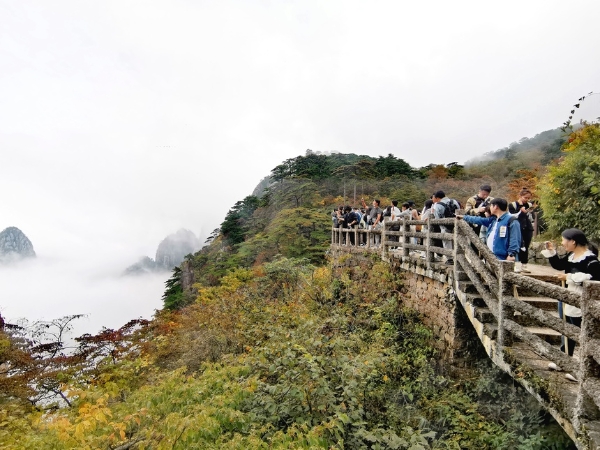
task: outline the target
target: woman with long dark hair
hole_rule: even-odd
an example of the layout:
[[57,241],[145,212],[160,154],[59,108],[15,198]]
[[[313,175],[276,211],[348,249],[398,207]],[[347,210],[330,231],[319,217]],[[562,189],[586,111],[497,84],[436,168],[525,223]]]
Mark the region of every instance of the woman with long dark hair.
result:
[[[594,246],[589,244],[588,239],[580,229],[572,228],[562,232],[562,245],[568,253],[565,256],[559,257],[551,242],[545,242],[546,249],[541,253],[548,258],[551,265],[554,269],[563,271],[566,273],[559,275],[559,279],[566,281],[568,289],[576,291],[581,291],[581,285],[583,281],[588,280],[600,281],[600,263],[597,256],[597,250]],[[564,313],[566,320],[570,323],[579,327],[581,326],[581,310],[573,306],[564,304]],[[575,342],[568,340],[567,352],[572,357],[575,347]]]

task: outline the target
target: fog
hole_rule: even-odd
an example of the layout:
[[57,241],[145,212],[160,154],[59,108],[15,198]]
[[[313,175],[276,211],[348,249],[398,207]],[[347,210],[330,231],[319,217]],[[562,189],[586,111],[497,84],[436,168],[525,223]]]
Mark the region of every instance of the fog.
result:
[[[415,166],[464,161],[561,124],[579,97],[599,88],[600,62],[595,58],[600,1],[508,1],[496,4],[475,1],[381,2],[335,1],[272,2],[267,0],[203,2],[184,0],[26,1],[0,0],[0,196],[0,229],[16,225],[30,238],[40,259],[25,266],[0,270],[0,311],[8,316],[51,317],[67,313],[90,313],[89,327],[114,326],[160,307],[161,278],[123,279],[117,276],[142,255],[153,256],[161,239],[183,227],[205,237],[218,226],[231,206],[251,193],[255,185],[283,160],[303,154],[307,149],[379,155],[394,154]],[[111,304],[124,311],[118,320]]]
[[99,252],[79,255],[69,252],[54,256],[40,255],[36,258],[24,260],[10,266],[0,266],[0,314],[10,322],[16,323],[20,319],[25,318],[30,321],[49,320],[73,314],[82,314],[86,316],[73,322],[74,328],[71,336],[78,336],[84,333],[95,333],[103,327],[117,329],[131,319],[142,317],[151,318],[155,310],[162,307],[161,296],[164,289],[164,281],[170,276],[170,272],[165,272],[140,276],[121,276],[126,261],[111,254]]

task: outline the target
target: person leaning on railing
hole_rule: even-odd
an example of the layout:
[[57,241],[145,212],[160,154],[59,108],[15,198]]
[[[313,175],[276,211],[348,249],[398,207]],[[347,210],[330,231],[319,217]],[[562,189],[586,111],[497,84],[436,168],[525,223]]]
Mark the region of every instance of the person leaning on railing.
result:
[[[566,281],[568,289],[578,292],[582,290],[581,285],[583,281],[588,280],[600,281],[600,263],[597,256],[598,251],[595,246],[589,244],[588,239],[581,230],[574,228],[563,231],[562,236],[562,245],[568,254],[559,258],[553,244],[549,241],[545,243],[545,249],[540,253],[547,258],[554,269],[565,271],[565,274],[559,275],[559,279]],[[565,317],[568,322],[581,328],[581,310],[565,303],[564,308]],[[568,355],[572,356],[575,348],[575,342],[569,338],[567,347]],[[560,348],[564,352],[564,346]]]
[[[343,227],[347,229],[354,229],[354,227],[358,225],[360,219],[350,206],[346,206],[344,209]],[[351,246],[355,245],[355,233],[349,233]]]
[[484,217],[464,215],[456,215],[456,219],[463,219],[469,223],[485,226],[488,228],[486,239],[487,246],[496,256],[499,260],[516,261],[521,244],[521,234],[519,222],[511,215],[507,212],[508,204],[506,200],[501,198],[495,198],[490,203],[490,217]]
[[[486,217],[485,212],[493,198],[490,194],[492,190],[491,186],[487,184],[482,184],[479,188],[478,194],[468,198],[465,203],[465,215],[469,215],[482,217]],[[487,235],[487,229],[483,226],[476,224],[471,224],[472,227],[477,235]]]
[[[380,199],[373,199],[372,206],[369,211],[368,220],[369,229],[377,230],[381,227],[381,223],[383,220],[383,211],[380,207]],[[375,247],[379,245],[381,237],[377,233],[374,237],[374,241]],[[361,197],[361,203],[366,210],[367,206],[365,200]]]

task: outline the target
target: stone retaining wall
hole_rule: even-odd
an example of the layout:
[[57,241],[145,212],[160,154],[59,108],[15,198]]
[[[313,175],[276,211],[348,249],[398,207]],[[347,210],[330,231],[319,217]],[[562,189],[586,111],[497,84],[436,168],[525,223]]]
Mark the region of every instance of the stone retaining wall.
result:
[[[425,261],[412,259],[404,262],[399,258],[399,254],[391,252],[387,259],[394,270],[403,274],[402,301],[403,305],[418,312],[422,315],[424,324],[432,330],[435,337],[434,344],[439,353],[438,366],[441,370],[454,370],[481,353],[481,344],[462,307],[457,300],[452,286],[453,282],[453,267],[440,263],[435,263],[428,269]],[[342,250],[332,250],[332,255],[341,265],[350,266],[372,262],[371,255],[363,248],[347,247]],[[351,254],[351,258],[342,257]]]

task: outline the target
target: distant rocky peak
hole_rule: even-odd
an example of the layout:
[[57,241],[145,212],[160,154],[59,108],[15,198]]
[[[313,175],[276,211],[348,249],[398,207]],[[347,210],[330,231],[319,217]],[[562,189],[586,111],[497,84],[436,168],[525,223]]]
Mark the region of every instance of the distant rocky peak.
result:
[[178,265],[183,261],[185,256],[191,253],[192,254],[199,250],[201,246],[200,241],[192,231],[185,229],[180,229],[175,233],[168,236],[159,244],[156,254],[155,260],[156,264],[165,268],[170,269]]
[[32,243],[22,231],[16,227],[9,227],[0,232],[0,261],[4,262],[26,258],[30,258],[36,256]]

